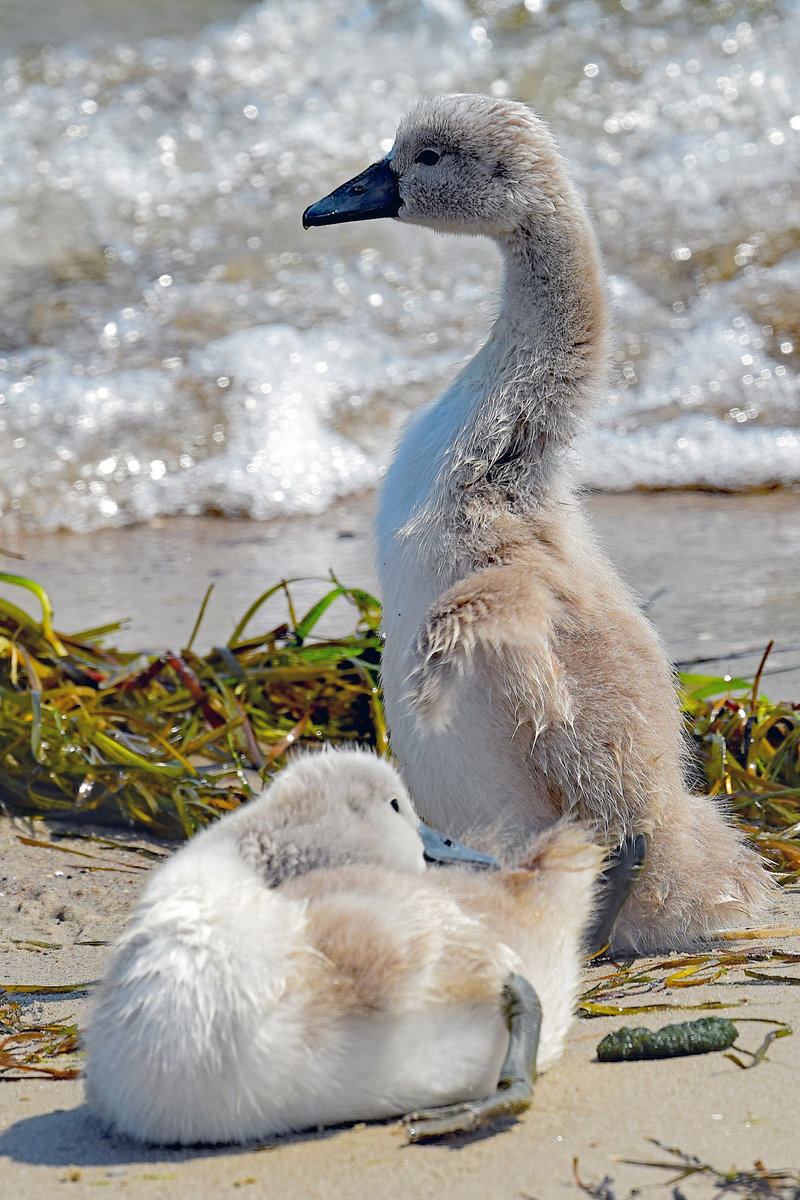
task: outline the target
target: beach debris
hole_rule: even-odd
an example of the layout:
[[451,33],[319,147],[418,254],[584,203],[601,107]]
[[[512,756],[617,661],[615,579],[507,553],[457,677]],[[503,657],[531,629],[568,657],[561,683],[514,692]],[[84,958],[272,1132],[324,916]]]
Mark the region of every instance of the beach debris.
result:
[[[768,1168],[758,1159],[750,1169],[733,1168],[726,1171],[714,1166],[697,1156],[686,1153],[679,1148],[666,1145],[654,1138],[648,1138],[649,1142],[672,1157],[673,1161],[621,1160],[627,1165],[647,1167],[673,1172],[677,1170],[678,1174],[665,1182],[664,1186],[671,1186],[691,1177],[702,1177],[711,1180],[719,1196],[740,1196],[748,1200],[796,1200],[800,1192],[800,1171],[796,1168]],[[673,1196],[681,1195],[676,1187]]]
[[[26,1021],[23,1009],[17,1002],[3,1002],[0,998],[0,1078],[18,1078],[23,1075],[34,1074],[52,1079],[73,1079],[80,1073],[82,1056],[78,1049],[78,1030],[76,1024],[36,1024]],[[36,991],[73,990],[69,989],[37,988]],[[14,991],[24,991],[33,989],[18,987]]]
[[[578,1159],[576,1156],[573,1160],[573,1176],[578,1187],[593,1200],[632,1200],[639,1195],[639,1189],[634,1189],[624,1197],[618,1194],[613,1190],[614,1180],[611,1176],[605,1175],[599,1183],[585,1183],[579,1175]],[[673,1200],[679,1199],[673,1196]]]
[[739,823],[764,857],[773,863],[779,879],[796,882],[800,877],[800,705],[796,703],[774,703],[760,693],[762,674],[773,643],[769,642],[753,680],[683,673],[679,676],[686,726],[709,794],[723,797],[727,806],[738,817]]
[[[719,1200],[723,1197],[741,1197],[745,1200],[797,1200],[800,1195],[800,1173],[796,1168],[784,1169],[769,1168],[757,1160],[749,1170],[735,1168],[725,1171],[711,1165],[699,1157],[665,1145],[656,1139],[650,1138],[651,1143],[673,1157],[674,1161],[657,1161],[622,1159],[625,1165],[649,1168],[672,1172],[673,1176],[662,1185],[671,1188],[670,1194],[671,1200],[687,1200],[679,1185],[684,1179],[696,1177],[709,1180],[714,1188],[714,1200]],[[584,1182],[579,1174],[577,1157],[573,1161],[573,1173],[577,1186],[593,1200],[635,1200],[654,1184],[647,1182],[633,1187],[623,1193],[614,1189],[615,1180],[607,1175],[597,1184]]]
[[641,1027],[633,1028],[625,1026],[605,1036],[597,1046],[597,1058],[601,1063],[682,1056],[704,1053],[729,1048],[738,1037],[738,1030],[731,1019],[716,1017],[703,1017],[688,1022],[672,1023],[654,1031]]
[[[749,1069],[756,1066],[765,1058],[767,1050],[773,1041],[779,1038],[791,1035],[794,1031],[790,1026],[783,1022],[774,1021],[779,1027],[767,1033],[758,1049],[754,1053],[741,1047],[737,1047],[741,1052],[750,1056],[750,1062],[744,1063],[735,1053],[728,1053],[724,1056],[729,1059],[742,1069]],[[759,1018],[747,1018],[751,1020],[759,1020]]]
[[[52,841],[29,837],[16,833],[16,840],[25,845],[42,847],[85,859],[95,859],[99,856],[68,846],[62,846]],[[117,860],[103,860],[99,863],[90,864],[80,863],[80,870],[87,870],[108,871],[128,874],[132,871],[145,871],[149,869],[148,865],[137,863],[123,863]]]
[[[733,1019],[717,1017],[704,1017],[685,1022],[669,1024],[655,1031],[642,1027],[633,1028],[625,1026],[605,1036],[597,1045],[597,1059],[601,1062],[628,1061],[685,1056],[729,1049],[737,1039],[738,1031]],[[738,1021],[763,1022],[779,1026],[767,1033],[756,1052],[737,1047],[740,1052],[750,1057],[750,1062],[745,1063],[734,1052],[724,1055],[742,1069],[750,1069],[764,1060],[767,1050],[775,1039],[791,1035],[793,1031],[787,1023],[769,1018],[751,1018],[739,1017]],[[643,1008],[630,1008],[624,1011],[648,1011]]]
[[[766,983],[794,985],[800,981],[798,976],[753,970],[753,965],[764,962],[779,966],[800,964],[800,953],[767,946],[733,951],[727,949],[711,950],[685,955],[614,965],[611,969],[591,968],[589,985],[580,998],[578,1015],[587,1018],[618,1015],[622,1016],[673,1009],[684,1011],[691,1009],[709,1010],[732,1007],[745,1000],[706,1000],[697,1004],[687,1004],[666,999],[670,990],[716,983],[722,979],[735,985],[745,985],[751,977]],[[798,936],[800,930],[792,927],[761,932],[765,937]]]

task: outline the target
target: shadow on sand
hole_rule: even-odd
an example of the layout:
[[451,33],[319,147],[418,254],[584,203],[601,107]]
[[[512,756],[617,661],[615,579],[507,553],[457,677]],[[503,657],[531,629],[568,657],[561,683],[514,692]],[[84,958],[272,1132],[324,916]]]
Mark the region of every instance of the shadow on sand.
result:
[[17,1162],[37,1166],[64,1166],[81,1167],[126,1165],[140,1163],[178,1163],[205,1158],[231,1156],[250,1151],[265,1150],[296,1141],[317,1140],[335,1136],[336,1130],[326,1130],[259,1143],[212,1146],[206,1145],[165,1147],[161,1146],[144,1146],[120,1136],[106,1134],[102,1126],[85,1103],[75,1108],[54,1110],[17,1121],[0,1134],[0,1154]]
[[[9,1126],[0,1136],[0,1155],[17,1162],[35,1166],[104,1167],[135,1164],[177,1163],[206,1158],[231,1156],[303,1142],[326,1140],[348,1130],[351,1126],[345,1125],[246,1144],[178,1146],[144,1146],[121,1136],[107,1134],[86,1103],[70,1109],[59,1109],[25,1118]],[[473,1131],[415,1144],[399,1142],[398,1150],[423,1150],[426,1145],[444,1146],[451,1150],[459,1150],[473,1143],[508,1131],[516,1123],[513,1117],[492,1122]]]

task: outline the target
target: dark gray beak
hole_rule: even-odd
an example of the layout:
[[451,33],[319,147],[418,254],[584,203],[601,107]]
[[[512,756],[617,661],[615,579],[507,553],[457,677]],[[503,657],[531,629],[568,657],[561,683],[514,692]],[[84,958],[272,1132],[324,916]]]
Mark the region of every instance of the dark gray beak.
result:
[[331,224],[397,216],[402,203],[399,192],[397,177],[391,167],[389,159],[385,158],[370,166],[364,171],[306,209],[303,215],[303,228]]
[[460,865],[483,869],[500,870],[500,863],[490,856],[471,849],[420,822],[419,829],[423,844],[425,861],[432,865],[441,866]]

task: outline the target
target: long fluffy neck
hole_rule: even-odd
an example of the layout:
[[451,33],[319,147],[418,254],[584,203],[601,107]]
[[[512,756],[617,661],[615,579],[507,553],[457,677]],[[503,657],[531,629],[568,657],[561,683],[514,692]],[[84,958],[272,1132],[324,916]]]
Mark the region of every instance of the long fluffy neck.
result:
[[473,377],[475,401],[453,446],[448,492],[469,490],[473,493],[525,508],[535,507],[562,471],[563,450],[576,434],[583,414],[604,380],[606,354],[606,307],[598,256],[592,233],[578,199],[572,195],[548,217],[529,222],[499,243],[505,266],[505,283],[502,307],[488,341],[464,373],[465,382]]

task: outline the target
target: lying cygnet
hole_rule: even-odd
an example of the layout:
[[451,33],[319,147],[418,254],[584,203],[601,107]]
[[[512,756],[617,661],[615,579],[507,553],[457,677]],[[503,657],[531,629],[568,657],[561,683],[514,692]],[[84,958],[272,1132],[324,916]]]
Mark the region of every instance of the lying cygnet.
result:
[[[302,757],[286,768],[262,796],[198,835],[153,874],[131,923],[116,948],[87,1032],[87,1099],[110,1129],[141,1141],[161,1144],[238,1142],[347,1121],[389,1117],[425,1107],[412,1121],[410,1137],[420,1138],[472,1127],[485,1117],[526,1107],[534,1071],[548,1065],[561,1051],[577,991],[581,933],[589,920],[602,853],[579,828],[561,825],[530,841],[509,869],[419,827],[406,790],[391,765],[364,751],[339,751]],[[426,868],[425,859],[457,863]]]
[[383,679],[392,746],[415,803],[425,819],[457,838],[481,828],[499,829],[513,845],[570,813],[592,823],[606,845],[626,855],[637,835],[647,840],[647,862],[640,882],[623,908],[613,939],[615,947],[640,949],[686,945],[761,915],[772,891],[760,859],[745,844],[715,800],[689,794],[684,781],[684,742],[671,671],[657,636],[598,545],[586,519],[566,451],[588,407],[604,395],[607,352],[607,313],[599,257],[587,218],[549,132],[525,105],[477,95],[444,95],[420,102],[402,122],[390,155],[306,210],[305,226],[386,216],[443,232],[489,236],[505,261],[505,281],[500,312],[485,344],[441,396],[410,420],[383,485],[378,518],[378,564],[384,603]]

